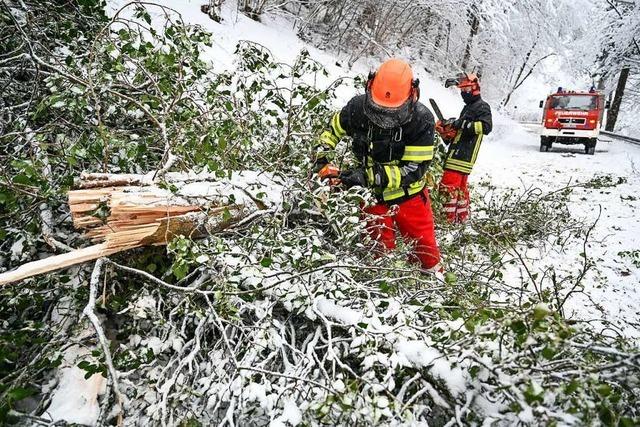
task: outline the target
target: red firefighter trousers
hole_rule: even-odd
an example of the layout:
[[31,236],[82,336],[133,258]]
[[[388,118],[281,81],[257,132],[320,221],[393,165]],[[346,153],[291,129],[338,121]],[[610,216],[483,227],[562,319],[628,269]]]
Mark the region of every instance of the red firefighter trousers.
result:
[[367,220],[367,230],[373,239],[383,244],[386,249],[390,250],[396,248],[395,237],[395,225],[403,237],[415,243],[412,261],[418,261],[426,269],[430,269],[438,264],[440,259],[440,253],[435,237],[433,216],[430,204],[428,191],[425,187],[423,192],[397,205],[389,206],[382,203],[362,208],[370,216]]
[[467,221],[469,214],[469,205],[470,203],[468,185],[467,187],[468,175],[455,171],[449,170],[445,170],[440,185],[440,192],[445,195],[445,199],[444,208],[448,222],[453,223],[461,223]]

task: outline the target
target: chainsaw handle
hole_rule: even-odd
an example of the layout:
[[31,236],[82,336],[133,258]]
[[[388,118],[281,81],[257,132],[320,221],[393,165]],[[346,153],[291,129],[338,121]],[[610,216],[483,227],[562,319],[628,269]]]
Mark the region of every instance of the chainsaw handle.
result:
[[328,163],[322,167],[318,172],[318,176],[319,175],[321,179],[335,179],[339,178],[340,174],[340,169],[334,165],[330,163]]
[[450,143],[453,139],[454,140],[458,131],[454,126],[455,119],[448,119],[444,121],[439,121],[436,123],[435,130],[446,143]]

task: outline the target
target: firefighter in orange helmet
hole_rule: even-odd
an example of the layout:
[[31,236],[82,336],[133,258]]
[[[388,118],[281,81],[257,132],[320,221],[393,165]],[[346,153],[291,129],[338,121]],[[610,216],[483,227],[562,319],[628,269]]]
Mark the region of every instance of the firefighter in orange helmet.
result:
[[370,73],[366,86],[366,92],[351,99],[343,109],[332,116],[328,126],[320,135],[316,155],[315,166],[318,171],[331,169],[329,161],[339,140],[346,136],[352,137],[352,149],[357,165],[340,173],[340,181],[347,187],[358,186],[370,188],[377,199],[377,203],[363,208],[367,218],[367,228],[372,237],[387,249],[395,248],[395,230],[415,243],[414,258],[422,264],[422,268],[439,270],[440,253],[435,238],[433,218],[425,176],[434,152],[434,118],[428,109],[419,101],[419,83],[408,64],[400,59],[392,59],[383,63],[376,72]]
[[449,146],[445,163],[443,176],[440,185],[440,192],[445,194],[446,200],[444,207],[447,219],[450,223],[460,223],[466,221],[469,215],[469,192],[467,182],[478,155],[483,137],[491,132],[492,126],[492,116],[490,106],[481,97],[478,77],[474,74],[461,74],[446,81],[445,87],[456,86],[461,89],[461,95],[465,104],[458,119],[448,120],[444,123],[437,121],[436,130]]

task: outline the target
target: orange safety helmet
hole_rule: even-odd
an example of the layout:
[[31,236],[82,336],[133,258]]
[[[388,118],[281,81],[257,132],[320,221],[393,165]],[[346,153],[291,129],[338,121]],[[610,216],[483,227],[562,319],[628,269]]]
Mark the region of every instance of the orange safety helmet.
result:
[[460,73],[454,78],[447,79],[445,83],[445,87],[456,86],[461,89],[467,88],[471,88],[471,95],[475,96],[480,94],[480,87],[479,80],[476,74],[472,73]]
[[371,95],[372,100],[378,105],[382,107],[395,108],[399,107],[412,97],[417,98],[417,81],[414,79],[412,70],[408,63],[400,59],[390,59],[383,63],[376,72],[370,74],[367,84],[367,88]]
[[377,71],[369,74],[366,87],[365,113],[370,120],[379,126],[385,128],[392,128],[400,126],[410,120],[416,103],[419,98],[419,80],[414,78],[412,70],[408,63],[399,59],[390,59],[381,64]]

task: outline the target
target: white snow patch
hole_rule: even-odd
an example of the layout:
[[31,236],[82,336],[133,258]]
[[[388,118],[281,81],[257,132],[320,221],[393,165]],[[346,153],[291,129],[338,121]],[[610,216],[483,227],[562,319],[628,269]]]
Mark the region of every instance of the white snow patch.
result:
[[316,299],[316,306],[319,312],[328,318],[339,321],[344,324],[351,325],[355,325],[360,322],[363,316],[362,313],[347,307],[340,306],[333,301],[322,297]]
[[449,328],[454,331],[457,331],[462,329],[464,325],[464,320],[460,318],[454,320],[446,322]]
[[[638,169],[640,162],[640,147],[602,136],[598,140],[595,155],[584,155],[582,146],[554,144],[551,153],[539,152],[539,125],[522,125],[497,114],[494,117],[494,130],[484,141],[474,171],[470,176],[470,182],[476,192],[481,189],[478,183],[489,182],[500,190],[515,188],[521,191],[526,187],[537,187],[549,192],[580,182],[587,182],[596,177],[609,177],[602,188],[575,188],[569,200],[571,217],[584,219],[585,224],[592,224],[598,220],[591,235],[591,243],[587,248],[587,255],[596,261],[597,274],[589,274],[583,281],[584,293],[577,293],[570,297],[565,306],[565,315],[569,318],[603,318],[619,326],[628,337],[640,337],[640,330],[632,326],[640,321],[640,313],[637,309],[640,299],[640,269],[620,256],[620,252],[638,250],[640,246],[640,223],[637,219],[640,212],[640,200],[637,196],[640,180]],[[533,269],[543,271],[549,266],[554,266],[558,275],[576,274],[581,262],[582,242],[578,241],[560,253],[547,252],[538,257]],[[518,269],[510,269],[505,274],[506,280],[518,282],[519,277]],[[586,295],[602,308],[602,312],[591,303]]]
[[10,249],[11,257],[12,260],[19,260],[24,250],[24,239],[22,238],[18,238],[13,244]]
[[106,379],[99,373],[94,374],[88,379],[84,378],[86,372],[75,366],[79,361],[88,357],[90,351],[73,345],[65,351],[63,363],[59,369],[58,374],[59,380],[58,385],[51,398],[51,404],[42,416],[50,418],[54,422],[64,421],[68,423],[93,426],[97,423],[99,412],[98,396],[106,392]]
[[283,186],[272,175],[251,171],[235,172],[230,179],[223,179],[207,174],[195,174],[189,177],[167,174],[167,178],[172,181],[177,179],[202,180],[198,182],[177,183],[178,190],[176,194],[183,197],[213,198],[250,206],[256,204],[255,199],[269,207],[281,205],[283,198]]
[[401,341],[396,344],[396,351],[412,364],[421,367],[429,367],[429,371],[433,376],[442,380],[453,395],[458,395],[466,390],[466,381],[465,376],[460,368],[452,368],[444,356],[442,356],[438,350],[427,346],[423,341]]
[[518,414],[518,418],[524,423],[534,423],[536,419],[530,406],[526,405],[524,409]]
[[261,407],[265,409],[270,409],[269,402],[267,398],[265,386],[257,383],[250,383],[243,389],[243,395],[250,401],[258,401]]
[[162,352],[166,347],[162,340],[158,337],[151,337],[143,341],[143,343],[147,345],[146,346],[152,350],[155,355],[156,355]]
[[292,426],[296,426],[302,422],[302,413],[294,400],[285,400],[284,407],[282,415],[273,420],[270,424],[270,426],[285,426],[287,422]]
[[148,317],[147,313],[152,313],[156,311],[156,300],[152,296],[146,295],[137,299],[133,304],[132,310],[132,314],[136,317],[143,319],[149,318]]

